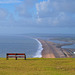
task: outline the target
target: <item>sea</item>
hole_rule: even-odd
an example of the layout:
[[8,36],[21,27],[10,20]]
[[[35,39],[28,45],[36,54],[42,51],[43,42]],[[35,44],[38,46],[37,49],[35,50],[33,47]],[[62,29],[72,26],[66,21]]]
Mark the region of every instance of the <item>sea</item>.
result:
[[[55,43],[62,43],[60,44],[65,43],[70,43],[68,42],[56,40],[48,40],[50,39],[47,39],[51,37],[49,36],[46,37],[46,35],[42,37],[41,35],[41,37],[37,37],[37,35],[34,39],[32,36],[18,35],[9,35],[11,36],[7,35],[9,36],[5,35],[0,35],[0,57],[3,58],[1,57],[5,58],[7,53],[25,53],[27,58],[41,58],[42,57],[41,52],[43,50],[41,42],[37,39],[35,38],[39,38],[44,40],[51,41]],[[70,48],[75,49],[75,44],[72,45],[62,46],[62,48]]]
[[27,58],[34,58],[34,57],[38,58],[42,57],[41,52],[43,50],[42,45],[38,40],[38,39],[30,37],[22,36],[16,35],[18,36],[14,35],[16,36],[0,36],[0,57],[4,57],[2,58],[6,57],[6,54],[9,53],[25,53]]
[[[56,40],[49,40],[49,41],[59,44],[66,44],[71,43],[73,42],[68,42]],[[75,43],[71,45],[62,46],[61,48],[66,48],[75,49]]]

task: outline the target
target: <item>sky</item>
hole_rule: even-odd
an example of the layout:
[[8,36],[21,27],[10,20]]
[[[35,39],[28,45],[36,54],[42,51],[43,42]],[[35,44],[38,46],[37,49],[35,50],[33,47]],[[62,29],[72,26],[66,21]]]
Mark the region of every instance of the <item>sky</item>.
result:
[[75,34],[75,9],[74,11],[75,7],[75,0],[0,0],[0,32],[1,36],[3,33],[4,35],[7,34],[17,34],[32,33],[43,33],[58,34]]

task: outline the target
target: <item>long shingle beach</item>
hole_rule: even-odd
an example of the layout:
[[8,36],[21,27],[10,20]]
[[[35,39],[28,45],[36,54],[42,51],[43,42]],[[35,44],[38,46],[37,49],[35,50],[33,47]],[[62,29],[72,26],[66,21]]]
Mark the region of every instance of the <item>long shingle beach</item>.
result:
[[65,58],[65,56],[63,52],[62,53],[61,48],[57,48],[55,44],[52,42],[39,39],[40,43],[41,42],[43,49],[41,55],[42,53],[42,58]]

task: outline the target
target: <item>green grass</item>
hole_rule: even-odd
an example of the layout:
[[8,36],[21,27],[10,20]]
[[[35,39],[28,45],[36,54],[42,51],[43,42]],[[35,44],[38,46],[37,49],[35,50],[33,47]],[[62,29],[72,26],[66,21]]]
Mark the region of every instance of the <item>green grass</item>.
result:
[[28,58],[27,60],[19,59],[18,60],[12,59],[7,60],[4,58],[0,58],[0,75],[75,75],[75,58],[49,58],[51,59],[47,58],[49,59],[43,58]]

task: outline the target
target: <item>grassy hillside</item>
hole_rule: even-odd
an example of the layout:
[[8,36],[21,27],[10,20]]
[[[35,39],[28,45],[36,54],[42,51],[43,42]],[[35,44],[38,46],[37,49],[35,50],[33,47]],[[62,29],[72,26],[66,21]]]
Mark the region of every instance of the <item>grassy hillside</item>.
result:
[[50,59],[36,58],[30,58],[29,60],[29,58],[26,60],[21,59],[17,60],[12,59],[8,60],[7,60],[4,58],[0,58],[0,75],[75,75],[75,58],[58,58]]

